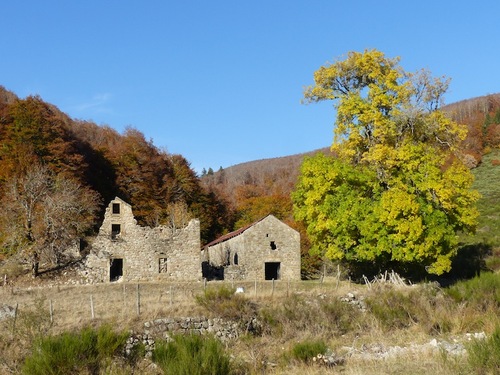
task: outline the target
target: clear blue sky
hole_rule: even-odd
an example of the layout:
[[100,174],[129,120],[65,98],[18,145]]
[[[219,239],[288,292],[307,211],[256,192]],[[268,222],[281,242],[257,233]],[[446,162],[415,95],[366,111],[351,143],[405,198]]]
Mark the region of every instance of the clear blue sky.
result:
[[128,126],[136,127],[159,147],[186,157],[194,169],[226,167],[246,161],[283,156],[314,150],[331,144],[334,116],[331,104],[300,105],[304,86],[312,84],[313,72],[321,66],[342,57],[348,52],[376,48],[390,57],[400,56],[403,68],[409,72],[426,67],[436,76],[446,75],[453,80],[445,100],[449,103],[500,91],[499,57],[500,23],[500,4],[498,0],[474,1],[391,1],[385,0],[325,1],[231,0],[224,1],[114,0],[18,0],[2,2],[0,9],[0,84],[21,97],[37,94],[72,117],[110,126],[121,132]]

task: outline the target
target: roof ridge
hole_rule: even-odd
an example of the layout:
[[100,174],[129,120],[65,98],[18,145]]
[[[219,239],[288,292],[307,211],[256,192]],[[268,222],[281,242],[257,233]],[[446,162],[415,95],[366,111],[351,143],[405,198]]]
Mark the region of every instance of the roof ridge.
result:
[[205,245],[204,248],[206,248],[214,245],[220,243],[224,242],[241,234],[247,230],[251,227],[260,222],[271,215],[272,214],[269,214],[265,216],[256,221],[246,225],[234,231],[233,231],[221,236]]

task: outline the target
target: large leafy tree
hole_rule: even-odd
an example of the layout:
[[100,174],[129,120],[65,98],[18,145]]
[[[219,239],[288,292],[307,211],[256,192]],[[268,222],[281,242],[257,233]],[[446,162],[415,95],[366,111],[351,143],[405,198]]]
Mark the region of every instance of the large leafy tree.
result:
[[473,231],[478,214],[475,204],[479,196],[471,187],[473,176],[461,161],[458,146],[466,135],[466,128],[454,122],[440,111],[440,105],[449,83],[445,78],[432,78],[428,72],[406,73],[399,65],[399,59],[388,58],[378,50],[371,50],[361,53],[351,51],[345,59],[320,68],[314,75],[315,84],[305,90],[306,102],[333,100],[337,114],[332,149],[336,158],[320,155],[306,159],[303,164],[299,181],[293,196],[296,218],[306,224],[313,251],[334,260],[344,260],[350,262],[369,262],[383,268],[390,264],[424,266],[428,273],[441,274],[451,269],[451,262],[458,249],[457,231]]

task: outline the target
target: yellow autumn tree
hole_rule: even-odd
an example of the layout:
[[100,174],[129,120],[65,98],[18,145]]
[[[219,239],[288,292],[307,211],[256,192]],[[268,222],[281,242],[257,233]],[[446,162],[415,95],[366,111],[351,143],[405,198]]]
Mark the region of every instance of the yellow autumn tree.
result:
[[407,74],[400,66],[398,58],[389,58],[376,49],[360,52],[350,52],[345,59],[320,68],[314,75],[315,84],[305,89],[305,102],[333,101],[336,112],[336,118],[332,148],[337,158],[320,155],[304,160],[300,178],[293,196],[295,217],[306,224],[313,251],[331,259],[357,263],[365,262],[377,265],[381,271],[390,266],[418,266],[433,274],[441,274],[451,269],[452,260],[458,249],[458,232],[474,230],[478,213],[475,204],[479,196],[471,187],[473,176],[460,160],[459,144],[466,137],[466,128],[449,119],[440,109],[443,95],[447,90],[449,82],[446,78],[434,78],[425,70]]

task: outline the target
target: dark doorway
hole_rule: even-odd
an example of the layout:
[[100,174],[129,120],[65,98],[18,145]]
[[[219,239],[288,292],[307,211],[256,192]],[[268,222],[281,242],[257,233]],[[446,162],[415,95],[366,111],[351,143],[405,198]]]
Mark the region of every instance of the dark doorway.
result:
[[280,262],[266,262],[265,265],[265,280],[279,280],[280,278]]
[[206,281],[215,280],[224,280],[224,268],[223,266],[219,267],[212,266],[209,262],[205,261],[203,262],[202,263],[202,276],[208,280]]
[[111,282],[119,280],[123,275],[123,259],[118,258],[116,259],[111,259],[110,262],[110,280]]

